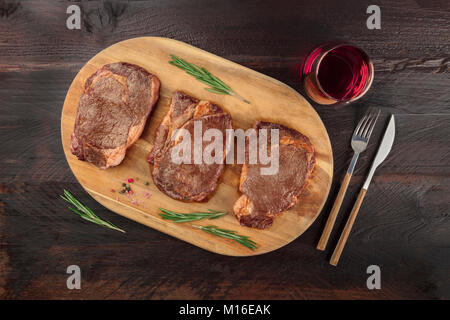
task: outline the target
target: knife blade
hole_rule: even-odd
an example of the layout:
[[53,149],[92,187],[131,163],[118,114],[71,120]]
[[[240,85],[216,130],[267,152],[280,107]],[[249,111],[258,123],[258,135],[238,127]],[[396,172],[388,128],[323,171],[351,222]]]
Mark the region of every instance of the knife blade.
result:
[[388,125],[385,131],[384,135],[372,164],[370,170],[366,179],[363,186],[363,189],[367,190],[372,179],[374,173],[378,166],[384,161],[391,150],[394,141],[395,135],[395,119],[394,115],[391,115]]

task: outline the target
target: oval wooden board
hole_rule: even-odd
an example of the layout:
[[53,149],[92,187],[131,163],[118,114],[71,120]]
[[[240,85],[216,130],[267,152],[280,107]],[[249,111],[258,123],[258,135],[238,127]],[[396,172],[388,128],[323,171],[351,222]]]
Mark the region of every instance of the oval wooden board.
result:
[[[331,185],[333,168],[332,150],[327,132],[319,116],[307,101],[293,89],[272,78],[187,44],[167,38],[141,37],[120,42],[107,48],[96,55],[82,68],[73,81],[65,99],[61,122],[62,143],[67,160],[75,176],[86,191],[105,207],[121,215],[210,251],[230,256],[245,256],[261,254],[280,248],[298,237],[312,224],[322,209]],[[240,165],[227,165],[217,189],[207,203],[185,203],[171,199],[157,189],[153,182],[146,158],[153,142],[155,130],[166,113],[173,93],[178,88],[197,98],[216,102],[232,115],[234,128],[250,128],[258,120],[266,120],[282,124],[295,129],[308,136],[315,147],[317,163],[312,177],[296,205],[276,218],[272,227],[266,230],[258,230],[240,226],[232,212],[232,206],[239,195],[238,188]],[[78,102],[87,78],[103,65],[120,61],[132,63],[143,67],[160,78],[161,84],[160,97],[141,137],[128,151],[123,162],[117,167],[101,170],[89,163],[77,160],[70,152],[70,136],[73,130]],[[191,223],[178,224],[159,218],[159,207],[181,212],[205,211],[209,208],[228,211],[228,216],[212,221],[205,220],[196,222],[199,226],[213,224],[249,236],[260,245],[254,252],[233,241],[213,236],[191,226]],[[228,84],[239,94],[249,100],[250,105],[230,96],[214,94],[204,90],[204,85],[181,70],[168,64],[170,54],[174,54],[207,69]],[[118,194],[123,182],[130,177],[139,178],[132,186],[137,198],[145,202],[134,205],[127,196]],[[152,194],[148,200],[141,195],[147,191]],[[150,186],[144,186],[146,181],[150,182]],[[113,194],[111,188],[117,190]]]

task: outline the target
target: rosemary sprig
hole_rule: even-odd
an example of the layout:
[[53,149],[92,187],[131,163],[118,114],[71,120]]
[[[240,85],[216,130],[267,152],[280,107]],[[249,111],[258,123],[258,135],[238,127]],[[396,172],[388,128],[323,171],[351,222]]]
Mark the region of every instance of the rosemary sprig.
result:
[[185,71],[189,74],[193,76],[198,80],[210,86],[209,88],[205,88],[207,91],[218,94],[224,94],[233,96],[241,100],[246,103],[250,104],[250,102],[237,94],[227,85],[221,80],[202,67],[199,67],[192,63],[187,62],[183,59],[171,54],[172,59],[169,64],[173,65]]
[[216,219],[223,216],[227,214],[227,212],[222,212],[209,209],[208,208],[208,212],[181,213],[168,210],[161,208],[160,209],[163,213],[158,214],[164,219],[171,220],[177,223],[187,222],[205,219],[206,218],[211,220]]
[[246,247],[253,251],[257,248],[257,243],[253,241],[247,236],[245,236],[237,234],[237,232],[232,230],[222,229],[214,225],[204,226],[193,225],[193,227],[195,227],[200,229],[210,234],[221,237],[226,238],[233,240]]
[[125,233],[125,231],[117,227],[111,223],[103,220],[96,215],[92,210],[81,203],[69,192],[66,190],[64,190],[64,195],[61,195],[61,198],[72,205],[74,206],[69,208],[70,210],[78,214],[82,218],[93,223],[119,231]]

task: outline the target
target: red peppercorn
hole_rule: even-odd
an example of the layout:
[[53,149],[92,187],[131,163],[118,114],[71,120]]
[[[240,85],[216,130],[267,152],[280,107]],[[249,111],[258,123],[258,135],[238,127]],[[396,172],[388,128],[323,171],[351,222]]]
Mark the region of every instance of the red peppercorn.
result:
[[130,189],[128,193],[131,195],[133,194],[133,191],[131,190]]
[[130,178],[126,181],[129,183],[133,183],[134,181],[134,179],[132,178]]

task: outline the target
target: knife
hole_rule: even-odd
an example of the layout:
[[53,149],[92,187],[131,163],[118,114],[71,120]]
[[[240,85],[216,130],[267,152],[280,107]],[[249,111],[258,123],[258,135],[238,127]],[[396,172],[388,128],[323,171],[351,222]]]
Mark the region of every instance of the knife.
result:
[[337,245],[330,260],[330,264],[336,266],[338,262],[346,243],[357,215],[361,206],[366,193],[375,171],[380,164],[385,160],[391,149],[394,141],[395,135],[395,120],[394,115],[391,115],[389,122],[369,172],[361,190],[351,212],[344,229],[341,235]]

